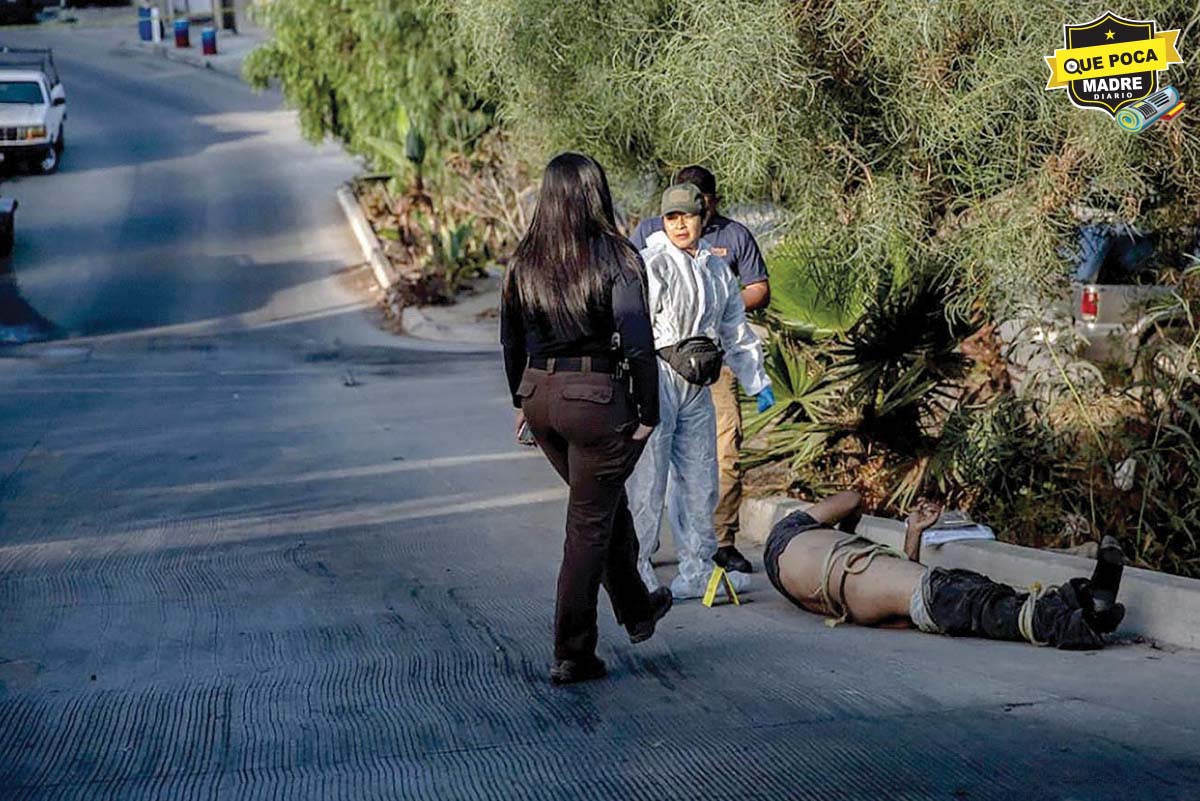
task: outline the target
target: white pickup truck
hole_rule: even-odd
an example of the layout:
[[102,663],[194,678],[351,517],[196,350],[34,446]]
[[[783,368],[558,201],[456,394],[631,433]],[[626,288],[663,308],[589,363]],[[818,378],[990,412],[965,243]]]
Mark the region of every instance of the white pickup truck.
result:
[[44,174],[56,171],[65,144],[66,94],[54,64],[51,50],[0,47],[0,161],[15,161],[35,167]]

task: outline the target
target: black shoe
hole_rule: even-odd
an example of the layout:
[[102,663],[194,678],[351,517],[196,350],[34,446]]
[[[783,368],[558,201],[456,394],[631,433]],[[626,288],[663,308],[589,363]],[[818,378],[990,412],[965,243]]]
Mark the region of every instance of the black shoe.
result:
[[1034,639],[1064,650],[1092,650],[1102,648],[1104,644],[1099,632],[1093,627],[1094,611],[1093,601],[1087,587],[1089,582],[1085,579],[1074,579],[1069,582],[1051,590],[1035,602],[1033,624]]
[[668,587],[660,587],[650,594],[651,614],[648,619],[637,623],[627,625],[627,629],[631,643],[636,644],[649,639],[654,633],[656,624],[671,608],[673,601],[673,595]]
[[550,678],[553,684],[567,684],[581,682],[605,677],[607,673],[606,664],[600,659],[594,656],[587,660],[556,659],[550,669]]
[[1090,583],[1091,593],[1094,599],[1095,612],[1099,614],[1112,609],[1116,603],[1125,560],[1119,541],[1114,537],[1107,535],[1102,538],[1098,552],[1096,564]]
[[728,571],[732,572],[753,573],[753,565],[732,545],[718,548],[713,557],[713,562]]
[[1125,606],[1120,603],[1114,603],[1112,606],[1102,611],[1097,611],[1089,621],[1089,625],[1099,634],[1111,634],[1119,627],[1125,616]]

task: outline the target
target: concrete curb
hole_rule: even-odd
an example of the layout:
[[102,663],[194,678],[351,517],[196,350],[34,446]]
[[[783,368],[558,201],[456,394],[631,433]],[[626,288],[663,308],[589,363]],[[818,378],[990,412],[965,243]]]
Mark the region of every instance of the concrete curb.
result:
[[499,339],[499,325],[498,312],[500,303],[503,272],[497,268],[490,268],[488,278],[474,284],[471,292],[460,292],[454,304],[447,306],[407,307],[403,309],[401,321],[403,330],[413,336],[435,341],[498,347]]
[[397,280],[397,276],[385,254],[370,224],[360,206],[350,183],[345,183],[336,191],[337,199],[360,246],[364,259],[371,268],[380,287],[386,290]]
[[[496,346],[499,340],[497,324],[440,320],[436,309],[407,306],[401,312],[401,330],[407,335],[417,339],[452,344]],[[351,183],[345,183],[337,191],[337,199],[360,246],[365,260],[371,268],[379,286],[385,290],[397,281],[399,277],[386,256],[379,241],[358,202]],[[459,305],[470,306],[470,302]]]
[[241,80],[241,58],[226,60],[221,60],[223,56],[209,57],[200,55],[166,44],[149,44],[138,41],[131,44],[127,42],[121,42],[117,49],[126,52],[138,52],[154,54],[158,55],[166,60],[202,69],[206,69]]
[[[1136,568],[1125,568],[1119,599],[1127,606],[1127,614],[1117,636],[1141,636],[1158,642],[1200,650],[1200,581]],[[1036,581],[1046,586],[1056,585],[1078,576],[1090,576],[1094,564],[1092,560],[1073,555],[1024,547],[1000,542],[967,541],[922,548],[921,561],[925,565],[969,569],[1015,586],[1026,586]],[[741,535],[746,541],[762,545],[774,524],[793,511],[806,508],[811,504],[785,497],[743,499],[740,513]],[[865,515],[857,531],[869,539],[895,547],[902,547],[905,527],[901,521]]]

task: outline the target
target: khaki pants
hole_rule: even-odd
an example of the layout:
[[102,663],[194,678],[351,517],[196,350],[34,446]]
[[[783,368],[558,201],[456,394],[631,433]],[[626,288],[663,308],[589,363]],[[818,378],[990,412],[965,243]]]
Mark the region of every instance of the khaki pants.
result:
[[727,365],[721,369],[720,378],[710,387],[716,414],[717,454],[719,483],[718,502],[713,517],[718,547],[733,546],[739,526],[739,511],[742,493],[742,472],[738,462],[742,443],[742,420],[736,379],[731,369]]

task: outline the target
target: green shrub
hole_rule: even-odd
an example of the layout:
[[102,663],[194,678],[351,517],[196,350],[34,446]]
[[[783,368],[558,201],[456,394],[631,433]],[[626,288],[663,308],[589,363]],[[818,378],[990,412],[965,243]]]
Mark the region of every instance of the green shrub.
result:
[[258,88],[277,80],[290,104],[296,107],[303,133],[314,142],[329,136],[339,139],[346,149],[394,176],[383,186],[372,186],[365,200],[381,236],[390,240],[402,283],[398,296],[417,302],[452,299],[463,280],[474,275],[494,256],[489,247],[498,239],[486,214],[476,231],[478,215],[454,196],[472,191],[473,174],[459,167],[472,161],[473,151],[494,124],[494,108],[469,88],[464,77],[466,50],[455,44],[455,22],[444,4],[430,0],[273,0],[256,8],[272,37],[248,56],[244,69],[247,79]]
[[[1152,370],[1140,385],[1116,388],[1076,379],[1095,370],[1063,362],[1046,397],[1018,396],[986,366],[984,383],[966,372],[962,338],[985,323],[1009,320],[1030,306],[1042,309],[1063,294],[1081,210],[1088,209],[1162,233],[1165,253],[1184,254],[1200,211],[1200,131],[1190,110],[1135,137],[1099,113],[1074,109],[1061,92],[1047,92],[1044,56],[1060,45],[1063,23],[1086,21],[1099,11],[1093,3],[1019,0],[925,2],[898,0],[272,0],[263,11],[276,39],[248,59],[247,75],[259,85],[278,79],[311,138],[335,135],[353,151],[403,164],[395,116],[402,107],[429,146],[424,165],[436,170],[498,120],[507,133],[506,158],[539,165],[561,149],[582,150],[600,158],[627,207],[646,210],[673,170],[689,162],[713,169],[727,198],[780,203],[789,217],[781,244],[768,255],[773,284],[771,365],[781,404],[750,424],[762,444],[749,461],[784,460],[794,472],[796,486],[816,493],[851,483],[867,490],[876,508],[897,513],[916,493],[933,492],[974,508],[1010,538],[1035,544],[1060,542],[1065,518],[1085,517],[1094,530],[1132,535],[1138,559],[1199,575],[1200,500],[1174,489],[1200,480],[1200,409],[1192,383],[1173,384]],[[476,213],[445,197],[456,216],[428,235],[433,263],[473,256],[455,221],[477,219],[509,239],[522,227],[521,188],[504,186]],[[1193,0],[1152,0],[1136,10],[1163,28],[1196,29],[1200,11]],[[1200,50],[1185,34],[1180,48],[1185,61],[1165,74],[1187,100],[1196,95]],[[1115,487],[1114,472],[1131,457],[1139,466],[1134,489]],[[488,175],[524,175],[487,164]]]
[[436,169],[443,157],[470,144],[492,124],[493,108],[469,89],[464,79],[466,50],[454,45],[454,22],[442,4],[425,0],[274,0],[255,6],[261,22],[271,30],[271,38],[247,57],[243,71],[250,84],[262,88],[277,80],[290,104],[297,109],[303,133],[314,142],[332,135],[351,152],[375,161],[381,156],[370,139],[394,139],[400,110],[429,147],[429,163]]
[[[903,263],[912,271],[953,269],[965,291],[949,300],[962,315],[982,297],[996,316],[1060,291],[1066,275],[1058,251],[1072,244],[1075,205],[1100,207],[1160,228],[1164,220],[1196,219],[1200,135],[1188,117],[1132,137],[1100,113],[1074,109],[1060,93],[1047,93],[1044,56],[1061,44],[1063,23],[1081,21],[1096,12],[1092,5],[1041,0],[999,0],[990,3],[844,0],[809,3],[766,0],[460,0],[452,5],[481,91],[496,100],[531,160],[540,162],[559,149],[585,149],[623,176],[615,182],[640,195],[627,199],[635,207],[648,208],[656,186],[628,178],[651,174],[661,184],[673,169],[693,161],[711,166],[729,197],[781,200],[793,214],[793,249],[775,273],[785,296],[778,302],[783,316],[804,300],[812,282],[780,274],[807,257],[835,263],[849,287],[871,286],[871,275]],[[1139,14],[1185,30],[1200,20],[1200,10],[1187,0],[1139,6]],[[1200,53],[1184,40],[1184,63],[1167,73],[1188,98]]]
[[[801,34],[802,14],[797,4],[783,0],[629,0],[601,3],[584,0],[459,0],[454,6],[464,38],[471,48],[479,90],[498,100],[505,121],[525,144],[526,157],[541,164],[556,151],[571,149],[589,152],[609,168],[619,186],[644,173],[665,174],[689,162],[702,161],[714,169],[729,197],[769,196],[784,191],[801,192],[811,186],[813,150],[808,141],[818,129],[831,127],[831,118],[820,109],[819,73],[809,62]],[[646,204],[655,187],[649,185],[640,197],[629,198],[636,208]]]

